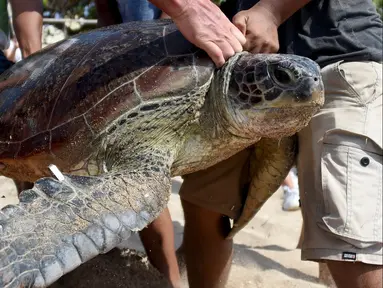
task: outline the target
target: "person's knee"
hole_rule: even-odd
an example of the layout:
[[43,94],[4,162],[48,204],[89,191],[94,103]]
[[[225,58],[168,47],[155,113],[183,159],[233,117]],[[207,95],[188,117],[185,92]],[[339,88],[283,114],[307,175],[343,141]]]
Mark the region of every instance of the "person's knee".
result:
[[210,235],[214,234],[219,235],[223,237],[229,232],[230,228],[230,222],[228,217],[219,213],[196,205],[192,203],[182,199],[182,204],[184,213],[185,221],[185,228],[192,229],[197,229],[202,232],[209,232]]
[[383,270],[383,265],[376,265],[368,264],[360,262],[353,262],[337,261],[327,260],[326,262],[328,266],[330,272],[335,282],[339,288],[382,288]]

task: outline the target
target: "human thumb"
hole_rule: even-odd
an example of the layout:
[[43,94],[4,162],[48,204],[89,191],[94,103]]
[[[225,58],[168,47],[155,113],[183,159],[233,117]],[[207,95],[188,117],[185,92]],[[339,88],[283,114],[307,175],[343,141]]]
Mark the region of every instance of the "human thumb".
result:
[[234,16],[232,21],[235,26],[241,31],[244,36],[246,36],[247,18],[241,11]]

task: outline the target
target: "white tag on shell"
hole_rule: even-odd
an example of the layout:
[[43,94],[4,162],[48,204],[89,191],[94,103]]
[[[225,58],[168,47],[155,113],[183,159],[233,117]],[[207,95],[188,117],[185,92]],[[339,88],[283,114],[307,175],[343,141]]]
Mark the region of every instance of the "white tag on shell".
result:
[[64,180],[65,179],[63,174],[61,172],[57,167],[56,165],[52,164],[51,163],[48,167],[50,170],[54,175],[60,182]]

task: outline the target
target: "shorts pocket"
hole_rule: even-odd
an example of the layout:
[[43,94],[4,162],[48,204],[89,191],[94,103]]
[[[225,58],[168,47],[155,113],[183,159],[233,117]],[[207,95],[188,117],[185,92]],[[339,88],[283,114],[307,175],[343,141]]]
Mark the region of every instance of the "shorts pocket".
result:
[[334,137],[323,138],[323,147],[321,161],[321,166],[322,188],[324,200],[324,216],[320,219],[324,222],[320,226],[352,244],[363,242],[382,242],[382,158],[381,147],[374,153],[369,150],[358,147],[344,144],[348,142],[333,141]]
[[359,100],[360,104],[366,105],[370,103],[378,97],[381,96],[381,88],[382,76],[381,72],[382,68],[381,64],[378,64],[374,62],[339,62],[337,65],[337,71],[339,75],[343,80],[350,94],[354,94]]

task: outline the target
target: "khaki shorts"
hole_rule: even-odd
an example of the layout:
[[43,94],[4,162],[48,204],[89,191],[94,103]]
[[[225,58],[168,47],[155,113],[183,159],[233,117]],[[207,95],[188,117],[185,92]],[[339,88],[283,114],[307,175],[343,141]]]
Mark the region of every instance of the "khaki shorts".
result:
[[[382,147],[382,65],[374,62],[339,62],[323,67],[322,72],[326,95],[325,104],[318,114],[314,116],[310,124],[299,133],[298,174],[304,224],[304,239],[302,247],[302,260],[320,261],[325,259],[345,261],[360,261],[365,263],[382,265]],[[186,176],[180,191],[180,196],[184,200],[235,219],[239,216],[245,197],[247,182],[250,149],[245,150],[222,162],[208,169]]]

